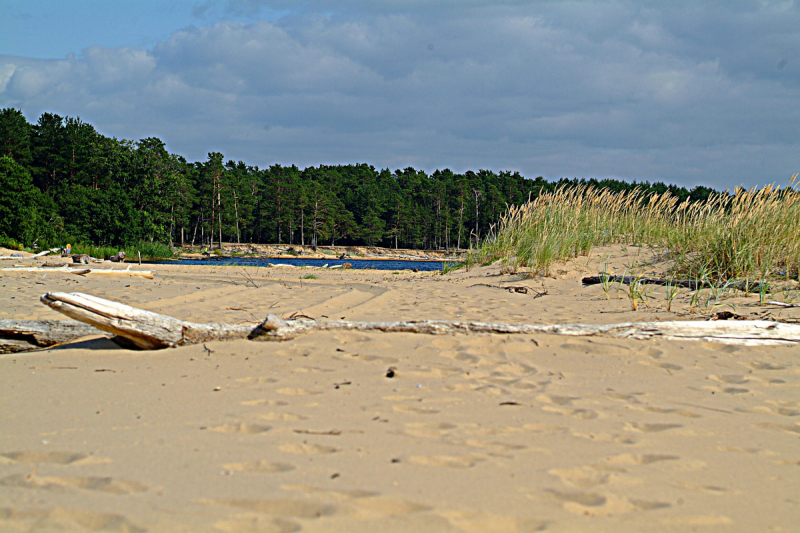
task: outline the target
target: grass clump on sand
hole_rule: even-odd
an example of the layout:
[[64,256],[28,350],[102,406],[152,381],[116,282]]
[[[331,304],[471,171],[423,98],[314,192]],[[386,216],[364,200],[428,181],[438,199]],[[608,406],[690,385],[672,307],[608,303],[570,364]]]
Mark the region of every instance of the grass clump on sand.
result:
[[559,189],[520,206],[511,207],[500,222],[498,232],[475,252],[473,261],[482,263],[501,258],[505,269],[513,271],[525,269],[532,275],[548,275],[550,266],[556,261],[587,255],[595,245],[626,244],[652,248],[673,262],[669,275],[686,279],[707,279],[716,282],[738,279],[765,279],[771,275],[797,279],[800,262],[800,190],[794,187],[798,175],[794,175],[787,189],[773,186],[747,190],[740,188],[711,196],[703,202],[682,202],[668,193],[645,196],[640,190],[617,192],[585,186]]

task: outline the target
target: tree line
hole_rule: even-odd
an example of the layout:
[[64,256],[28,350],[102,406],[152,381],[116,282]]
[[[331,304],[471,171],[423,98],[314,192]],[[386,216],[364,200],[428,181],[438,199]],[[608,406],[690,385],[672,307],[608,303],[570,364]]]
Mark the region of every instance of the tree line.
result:
[[610,179],[548,181],[540,177],[528,179],[515,172],[482,170],[457,173],[444,169],[428,174],[410,167],[392,171],[363,164],[307,167],[275,165],[264,168],[228,160],[219,152],[209,153],[205,161],[192,162],[167,150],[164,142],[154,136],[131,142],[105,136],[80,119],[45,112],[31,125],[19,110],[8,108],[0,110],[0,236],[31,246],[55,246],[67,241],[109,246],[126,245],[146,241],[177,245],[219,246],[219,242],[296,244],[369,245],[397,248],[449,249],[469,247],[489,235],[508,205],[518,205],[556,187],[588,184],[617,191],[638,187],[646,193],[670,192],[682,200],[703,200],[715,191],[706,187],[685,188],[661,183],[631,183]]

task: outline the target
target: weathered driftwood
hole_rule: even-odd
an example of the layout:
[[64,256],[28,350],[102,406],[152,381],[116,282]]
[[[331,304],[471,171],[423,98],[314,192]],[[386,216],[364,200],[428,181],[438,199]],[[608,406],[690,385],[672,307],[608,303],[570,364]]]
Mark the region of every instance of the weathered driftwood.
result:
[[[660,285],[665,286],[676,286],[695,290],[712,286],[706,282],[701,280],[674,280],[658,278],[627,276],[616,276],[608,275],[605,279],[611,283],[615,283],[629,284],[636,283]],[[761,286],[760,282],[735,282],[726,284],[727,286],[745,292],[759,291]],[[583,285],[595,285],[603,283],[603,276],[591,276],[582,278]]]
[[551,334],[573,336],[600,336],[637,339],[697,340],[740,345],[800,344],[800,326],[766,321],[742,321],[625,323],[609,325],[536,325],[446,321],[364,322],[299,320],[287,321],[270,314],[261,325],[197,324],[142,310],[123,304],[79,293],[47,293],[40,298],[43,303],[77,320],[91,324],[101,330],[126,338],[135,346],[145,349],[152,349],[193,344],[214,340],[252,339],[257,340],[288,340],[300,334],[315,331],[348,330],[367,332],[393,332],[431,334],[454,334],[487,333],[510,334]]
[[254,325],[208,324],[196,324],[179,320],[171,317],[135,308],[127,305],[80,293],[66,293],[57,292],[44,294],[41,298],[42,303],[76,320],[90,324],[100,330],[115,334],[127,339],[135,346],[144,349],[157,349],[166,347],[200,343],[212,340],[224,340],[245,338],[254,330]]
[[78,268],[72,268],[55,266],[47,269],[32,267],[17,267],[5,268],[2,270],[11,271],[52,272],[62,272],[82,275],[91,274],[138,277],[149,279],[153,279],[153,271],[139,271],[129,270],[130,266],[124,270]]
[[784,302],[774,301],[768,301],[767,304],[772,305],[774,305],[782,307],[793,308],[800,307],[800,304],[793,304]]
[[87,324],[71,321],[49,320],[0,320],[0,354],[14,353],[28,351],[63,343],[77,338],[94,335],[105,335],[105,333]]

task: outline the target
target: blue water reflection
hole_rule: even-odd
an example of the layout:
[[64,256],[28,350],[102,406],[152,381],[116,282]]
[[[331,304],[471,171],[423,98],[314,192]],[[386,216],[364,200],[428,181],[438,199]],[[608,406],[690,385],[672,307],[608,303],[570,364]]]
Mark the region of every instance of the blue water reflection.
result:
[[275,258],[262,258],[243,257],[239,258],[182,259],[177,261],[163,262],[171,264],[193,265],[240,266],[253,266],[266,267],[271,263],[275,265],[282,264],[287,264],[300,267],[304,266],[315,267],[321,267],[327,264],[330,267],[346,263],[350,263],[354,269],[401,270],[417,269],[421,271],[441,271],[444,264],[452,264],[454,261],[409,261],[399,260],[331,259]]

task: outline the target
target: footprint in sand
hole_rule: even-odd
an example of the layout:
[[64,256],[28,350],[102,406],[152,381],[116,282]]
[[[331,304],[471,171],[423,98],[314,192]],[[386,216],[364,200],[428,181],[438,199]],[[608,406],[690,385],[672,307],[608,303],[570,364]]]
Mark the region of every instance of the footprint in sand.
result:
[[637,443],[637,439],[633,436],[628,434],[611,434],[603,432],[592,433],[572,432],[572,435],[576,437],[591,440],[598,442],[613,442],[621,444],[632,445]]
[[614,400],[623,401],[631,403],[640,403],[636,396],[640,396],[645,393],[635,393],[631,394],[619,393],[614,393],[610,392],[608,393],[603,393],[602,395],[609,398]]
[[786,369],[786,366],[778,364],[769,363],[767,362],[754,361],[746,364],[750,367],[755,370],[768,370],[773,371],[778,370],[782,370]]
[[317,498],[338,503],[346,503],[387,516],[400,516],[423,512],[431,510],[431,506],[400,498],[382,496],[377,492],[358,489],[344,490],[336,490],[310,485],[282,485],[282,489],[300,492],[306,495],[312,495]]
[[303,443],[299,444],[292,443],[282,445],[278,448],[283,452],[296,454],[307,455],[329,454],[338,452],[339,449],[329,446]]
[[542,403],[563,406],[570,404],[572,401],[580,399],[579,397],[558,396],[546,394],[535,396],[535,400]]
[[316,367],[301,366],[303,367],[297,367],[292,370],[296,373],[326,373],[335,372],[335,369],[328,369]]
[[228,434],[236,433],[243,434],[257,434],[266,432],[270,430],[271,426],[255,424],[236,423],[238,424],[225,424],[208,428],[210,431]]
[[493,374],[498,375],[526,376],[530,376],[538,374],[538,370],[534,367],[525,364],[515,363],[504,363],[496,366],[495,365]]
[[278,382],[279,380],[275,378],[271,377],[247,377],[241,378],[236,379],[237,382],[247,384],[263,384],[267,383],[269,384]]
[[611,473],[599,471],[589,466],[580,467],[566,470],[564,469],[553,469],[548,471],[549,474],[558,477],[563,484],[578,488],[590,488],[608,483]]
[[690,489],[702,491],[710,494],[714,494],[721,495],[729,491],[723,487],[708,485],[704,485],[696,484],[685,482],[675,482],[673,486]]
[[404,499],[380,496],[372,496],[374,497],[360,498],[352,501],[356,506],[388,516],[402,516],[431,510],[432,507],[422,504]]
[[385,364],[391,364],[396,363],[399,361],[397,358],[384,356],[368,355],[360,355],[357,359],[368,362],[372,362],[376,361]]
[[233,507],[253,512],[268,514],[280,518],[293,518],[312,519],[335,514],[337,510],[336,506],[310,500],[298,500],[282,498],[274,499],[202,499],[200,503],[209,503]]
[[606,458],[605,461],[618,465],[647,465],[662,461],[668,461],[679,460],[680,456],[660,454],[623,454]]
[[110,477],[47,476],[40,476],[24,474],[17,474],[0,479],[0,486],[57,491],[62,491],[73,489],[100,492],[117,495],[131,494],[146,491],[150,486],[138,482],[122,480],[115,480]]
[[564,509],[575,514],[600,517],[624,514],[639,510],[648,510],[661,509],[670,507],[670,503],[640,500],[631,500],[625,497],[613,494],[602,494],[590,492],[563,492],[551,489],[547,491],[554,499],[563,502]]
[[485,441],[474,439],[468,439],[465,443],[467,446],[490,450],[496,452],[501,452],[518,451],[527,449],[527,446],[523,445],[499,442],[495,441]]
[[800,424],[785,424],[765,423],[756,424],[757,427],[774,430],[783,431],[795,434],[800,434]]
[[484,460],[484,458],[471,456],[412,456],[409,460],[409,462],[421,465],[454,468],[469,468]]
[[708,378],[722,383],[728,384],[739,385],[747,383],[750,381],[746,376],[742,375],[717,375],[713,374],[708,376]]
[[650,406],[646,407],[629,407],[633,410],[643,411],[661,414],[672,414],[688,418],[701,418],[702,416],[691,411],[683,409],[663,408]]
[[296,484],[294,485],[282,485],[281,489],[289,491],[301,492],[305,495],[309,495],[313,494],[313,496],[327,501],[333,501],[338,503],[349,502],[355,499],[372,497],[381,495],[377,492],[359,489],[349,489],[339,490],[304,484]]
[[550,406],[546,406],[541,408],[545,411],[576,417],[577,418],[587,420],[595,419],[599,417],[599,415],[596,411],[588,409],[575,409]]
[[679,365],[670,363],[655,362],[645,361],[640,361],[640,364],[657,367],[660,368],[671,371],[678,371],[683,370],[683,367]]
[[282,388],[275,391],[279,394],[290,395],[305,396],[322,394],[322,391],[317,391],[300,388]]
[[257,400],[252,400],[244,401],[240,402],[241,405],[246,406],[284,406],[288,405],[288,402],[280,400],[268,399],[259,399]]
[[415,407],[415,406],[404,405],[394,405],[392,409],[396,412],[406,413],[425,414],[435,414],[440,412],[435,409]]
[[218,521],[214,523],[215,529],[227,533],[295,533],[302,529],[301,525],[293,521],[259,515],[242,515],[229,520]]
[[38,464],[43,463],[60,464],[62,465],[71,464],[85,459],[89,456],[79,453],[58,451],[28,450],[30,451],[9,452],[0,454],[0,457],[7,459],[9,463]]
[[253,462],[231,463],[224,464],[223,469],[232,471],[252,473],[279,473],[286,472],[296,469],[292,464],[271,462],[264,460],[260,460]]
[[484,512],[462,511],[448,511],[441,513],[456,528],[467,533],[528,533],[546,530],[548,525],[546,521],[531,519],[521,519],[513,517],[502,516]]
[[625,425],[625,430],[646,433],[654,433],[666,431],[672,429],[683,427],[681,424],[658,423],[650,424],[646,423],[630,422]]
[[786,416],[791,417],[800,416],[800,410],[789,407],[771,406],[756,406],[753,411],[760,411],[775,415]]
[[50,509],[33,509],[19,510],[11,508],[0,508],[0,528],[4,531],[73,531],[77,530],[84,531],[138,533],[145,533],[147,530],[132,523],[124,516],[117,514],[75,509],[54,508]]
[[435,422],[433,423],[410,423],[406,424],[405,434],[417,437],[439,439],[452,433],[452,430],[458,427],[454,424],[443,422]]
[[259,418],[270,421],[297,421],[309,419],[307,417],[290,413],[268,412],[270,413],[264,413],[259,415]]

